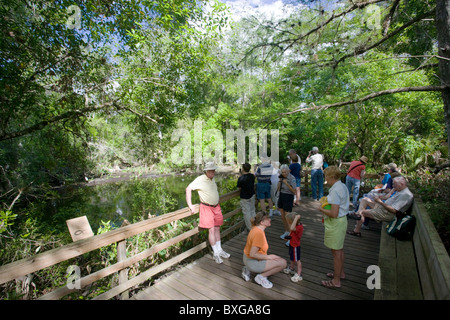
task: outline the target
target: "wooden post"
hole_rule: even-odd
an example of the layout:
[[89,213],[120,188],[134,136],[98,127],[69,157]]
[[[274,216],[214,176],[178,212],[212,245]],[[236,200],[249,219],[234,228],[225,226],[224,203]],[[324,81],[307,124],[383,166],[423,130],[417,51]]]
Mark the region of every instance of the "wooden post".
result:
[[[126,240],[122,240],[122,241],[117,242],[117,258],[118,262],[120,262],[127,259],[126,246]],[[120,285],[128,281],[128,268],[126,268],[120,271],[119,272],[119,285]],[[128,290],[120,294],[121,300],[128,300],[129,298],[129,292]],[[122,223],[121,227],[123,227],[130,224],[129,223],[126,219]]]
[[305,181],[304,190],[305,196],[308,196],[309,191],[308,180],[308,176],[309,172],[307,171],[303,172],[305,173]]

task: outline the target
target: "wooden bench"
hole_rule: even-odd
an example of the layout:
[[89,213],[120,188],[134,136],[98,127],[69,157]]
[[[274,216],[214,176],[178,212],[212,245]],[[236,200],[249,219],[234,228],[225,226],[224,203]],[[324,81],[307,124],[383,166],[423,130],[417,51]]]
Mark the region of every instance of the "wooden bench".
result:
[[381,230],[379,259],[378,264],[380,269],[381,283],[380,289],[375,290],[374,299],[377,300],[419,300],[423,299],[413,244],[413,240],[405,241],[401,241],[387,234],[386,230],[387,222],[383,222]]
[[375,291],[374,299],[379,300],[405,299],[450,300],[450,258],[426,210],[420,197],[416,196],[411,209],[411,214],[416,217],[416,225],[413,239],[409,241],[400,241],[386,234],[386,227],[388,223],[384,222],[382,226],[380,241],[379,266],[381,273],[381,288]]

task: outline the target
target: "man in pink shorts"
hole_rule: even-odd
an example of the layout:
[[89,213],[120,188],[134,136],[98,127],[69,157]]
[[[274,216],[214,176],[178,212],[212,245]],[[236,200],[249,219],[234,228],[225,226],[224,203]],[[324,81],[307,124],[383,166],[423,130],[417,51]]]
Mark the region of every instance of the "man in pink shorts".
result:
[[200,207],[199,212],[200,220],[199,227],[202,228],[208,229],[209,233],[208,238],[213,251],[213,256],[216,263],[221,263],[224,261],[220,258],[229,258],[230,254],[226,253],[221,246],[220,227],[223,223],[223,217],[219,203],[219,195],[216,184],[214,179],[215,171],[217,168],[213,162],[206,162],[204,170],[204,174],[198,177],[187,186],[186,191],[186,201],[192,213],[196,213],[196,208],[192,203],[192,190],[197,190],[200,198]]

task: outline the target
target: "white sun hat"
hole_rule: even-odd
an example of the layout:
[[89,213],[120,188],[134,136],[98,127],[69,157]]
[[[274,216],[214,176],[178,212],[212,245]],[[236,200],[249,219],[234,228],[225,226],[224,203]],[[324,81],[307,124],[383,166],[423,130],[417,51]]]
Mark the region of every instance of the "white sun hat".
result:
[[207,162],[206,161],[205,166],[203,170],[205,171],[212,170],[216,170],[219,168],[213,163],[215,162],[210,161],[212,162]]

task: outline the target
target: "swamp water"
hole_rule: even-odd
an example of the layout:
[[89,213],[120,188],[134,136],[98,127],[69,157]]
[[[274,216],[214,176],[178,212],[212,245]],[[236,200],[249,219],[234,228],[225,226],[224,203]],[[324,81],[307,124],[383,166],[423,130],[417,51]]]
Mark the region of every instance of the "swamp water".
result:
[[[132,178],[126,181],[103,183],[95,186],[69,187],[62,191],[60,198],[50,201],[46,208],[46,222],[54,226],[55,231],[67,231],[65,220],[86,215],[95,235],[100,226],[106,223],[114,228],[120,226],[125,219],[131,223],[146,219],[150,217],[167,213],[186,207],[185,189],[198,175],[175,175],[152,178]],[[233,175],[216,174],[215,178],[220,195],[236,190],[237,176]],[[192,191],[192,203],[199,203],[198,192]]]

